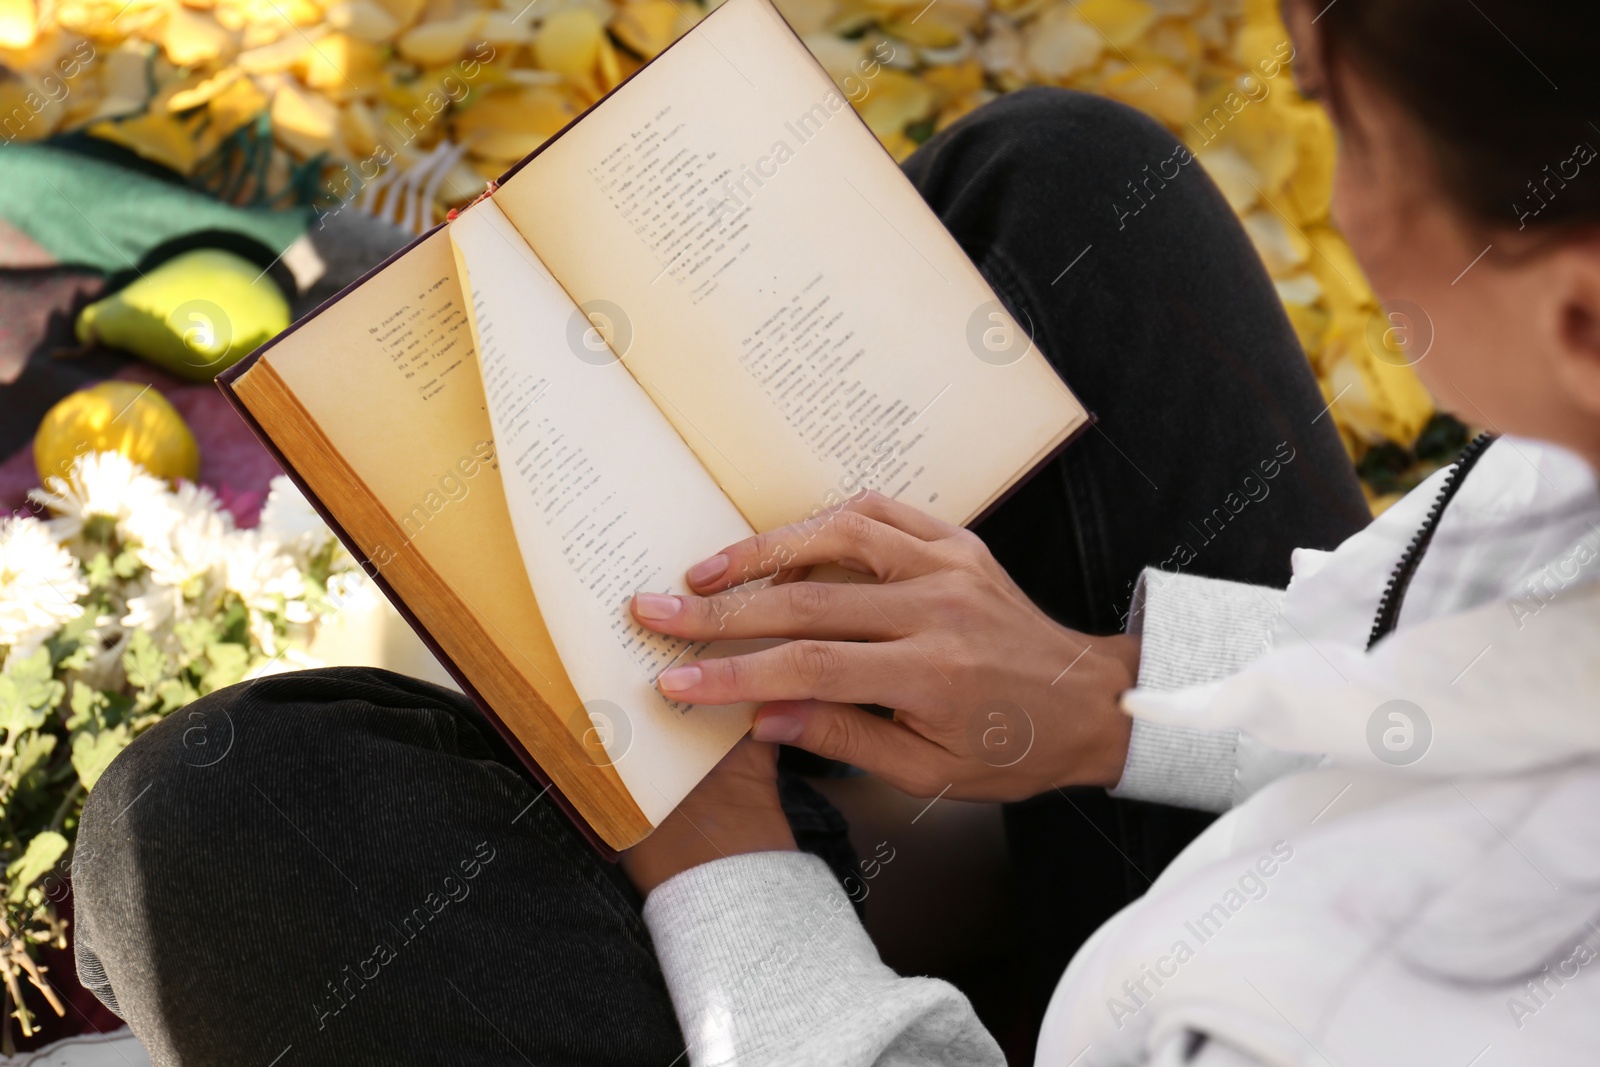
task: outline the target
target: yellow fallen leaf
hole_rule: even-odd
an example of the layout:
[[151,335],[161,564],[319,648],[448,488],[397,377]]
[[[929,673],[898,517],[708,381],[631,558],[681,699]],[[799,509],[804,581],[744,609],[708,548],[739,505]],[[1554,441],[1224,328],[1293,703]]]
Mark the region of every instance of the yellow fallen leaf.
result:
[[1142,39],[1126,46],[1125,53],[1135,66],[1150,63],[1166,63],[1183,71],[1192,79],[1197,75],[1204,58],[1204,45],[1191,25],[1186,22],[1168,18],[1160,21],[1147,32]]
[[323,37],[315,47],[304,53],[298,66],[301,78],[308,87],[334,99],[342,99],[374,92],[380,84],[382,56],[379,46],[348,33],[332,33]]
[[854,79],[853,85],[864,84],[861,66],[867,59],[867,43],[862,39],[844,39],[831,34],[822,33],[802,38],[808,49],[836,83],[843,83],[847,78]]
[[527,17],[518,20],[513,12],[491,10],[482,13],[474,41],[484,41],[498,48],[512,49],[530,42],[534,36],[531,20]]
[[306,91],[291,81],[285,81],[272,96],[271,119],[275,138],[298,157],[307,159],[328,151],[334,144],[338,123],[337,109],[323,97]]
[[975,59],[970,58],[959,62],[929,68],[922,75],[924,82],[932,88],[940,101],[977,94],[983,87],[983,69]]
[[402,27],[408,27],[414,24],[420,16],[424,5],[424,0],[377,0]]
[[869,0],[836,0],[833,12],[822,27],[807,26],[807,32],[815,32],[815,29],[823,29],[845,36],[854,36],[869,28],[883,17],[885,13],[882,5]]
[[293,33],[274,43],[242,51],[235,59],[235,63],[244,73],[257,74],[266,74],[286,71],[301,61],[303,56],[324,32],[320,27],[317,31],[303,34]]
[[1242,215],[1259,201],[1258,189],[1261,183],[1261,177],[1242,154],[1231,145],[1204,149],[1194,153],[1195,159],[1199,161],[1235,212]]
[[1042,10],[1047,6],[1055,2],[1055,0],[993,0],[993,6],[996,11],[1009,16],[1015,20],[1022,20]]
[[1286,56],[1291,53],[1290,38],[1275,8],[1270,16],[1247,19],[1236,35],[1232,50],[1233,57],[1241,67],[1258,74],[1263,74],[1269,71]]
[[0,80],[0,134],[7,140],[35,141],[47,137],[55,130],[61,110],[60,106],[52,102],[30,83],[20,78],[7,77]]
[[623,75],[616,48],[608,37],[602,36],[597,58],[599,81],[599,88],[602,93],[616,87],[621,82]]
[[1322,296],[1322,289],[1314,274],[1302,271],[1274,281],[1274,286],[1282,301],[1287,305],[1293,305],[1305,308],[1311,308],[1318,304]]
[[1374,517],[1381,515],[1406,495],[1404,493],[1398,492],[1379,494],[1364,483],[1362,483],[1362,489]]
[[1273,278],[1286,278],[1296,274],[1311,252],[1309,243],[1288,225],[1275,213],[1268,210],[1257,210],[1245,215],[1240,221]]
[[271,99],[250,77],[241,77],[230,84],[210,101],[205,113],[208,119],[207,132],[219,140],[228,136],[255,120],[270,107]]
[[146,159],[169,168],[186,177],[191,175],[197,161],[192,124],[185,124],[169,113],[152,110],[141,115],[117,121],[102,121],[90,127],[88,131],[91,135],[126,147]]
[[362,100],[353,100],[339,110],[339,135],[357,161],[363,160],[374,152],[380,140],[378,121],[372,109]]
[[346,0],[329,7],[327,14],[327,24],[332,28],[374,43],[387,43],[392,41],[401,29],[401,23],[391,12],[375,0]]
[[1435,408],[1432,400],[1412,369],[1403,363],[1396,365],[1375,355],[1368,346],[1365,326],[1353,332],[1337,325],[1326,341],[1332,357],[1325,371],[1324,385],[1337,425],[1368,443],[1386,440],[1410,443],[1418,435]]
[[38,35],[38,12],[33,0],[0,0],[0,47],[22,49],[32,46]]
[[1045,10],[1029,27],[1023,36],[1026,58],[1033,72],[1043,81],[1060,83],[1092,67],[1099,61],[1105,47],[1105,37],[1076,15],[1068,5],[1059,4]]
[[1327,330],[1330,319],[1326,313],[1317,308],[1290,303],[1285,303],[1285,311],[1300,343],[1308,358],[1315,360],[1322,349],[1324,336]]
[[903,16],[883,23],[883,31],[893,37],[927,49],[942,49],[957,46],[965,37],[970,24],[966,10],[952,7],[946,10],[935,4],[920,11],[911,11]]
[[942,130],[998,96],[994,91],[985,89],[970,94],[952,99],[941,110],[935,122],[935,133]]
[[477,37],[482,15],[468,14],[452,18],[425,22],[408,31],[399,38],[397,47],[400,54],[417,63],[432,66],[448,63],[460,57],[469,43]]
[[984,69],[1004,89],[1023,83],[1028,79],[1030,71],[1025,42],[1019,29],[1006,17],[996,14],[987,19],[985,36],[977,49],[977,58]]
[[181,68],[214,62],[233,53],[238,48],[234,35],[224,28],[210,13],[194,11],[182,6],[173,6],[169,11],[159,42],[170,61]]
[[454,115],[455,141],[466,144],[475,156],[496,160],[503,164],[520,159],[569,122],[579,112],[571,100],[558,89],[538,86],[525,88],[493,90]]
[[640,56],[648,60],[661,52],[688,27],[680,24],[680,6],[672,0],[639,0],[621,5],[610,26],[611,31],[623,44]]
[[1170,126],[1179,127],[1188,121],[1195,109],[1197,96],[1195,88],[1181,73],[1169,66],[1152,66],[1131,68],[1111,74],[1101,82],[1100,91],[1106,95],[1144,111]]
[[1307,267],[1315,274],[1325,293],[1329,308],[1336,316],[1359,316],[1365,321],[1365,311],[1376,302],[1363,272],[1343,236],[1330,227],[1322,226],[1305,231],[1315,251],[1307,260]]
[[1284,189],[1284,210],[1293,214],[1300,225],[1309,226],[1326,220],[1330,211],[1337,144],[1332,125],[1323,108],[1308,102],[1293,109],[1297,119],[1294,133],[1297,161],[1293,173]]
[[1070,0],[1077,15],[1103,35],[1113,47],[1123,48],[1137,41],[1157,18],[1156,9],[1144,0]]
[[243,75],[239,68],[230,66],[207,78],[200,79],[190,86],[168,96],[166,102],[167,110],[176,112],[187,110],[205,105],[225,90]]
[[87,121],[119,117],[142,111],[149,100],[151,92],[148,72],[150,47],[146,45],[126,44],[106,52],[95,66],[90,76],[98,76],[102,96],[99,106]]
[[803,37],[825,31],[833,23],[838,11],[838,0],[775,0],[775,5],[796,33]]
[[468,160],[468,164],[472,173],[483,182],[497,180],[506,172],[508,160],[501,158],[483,158],[473,157]]
[[545,20],[534,43],[534,54],[537,64],[544,69],[556,71],[577,82],[591,78],[599,56],[601,41],[604,35],[604,25],[600,17],[591,10],[582,7],[566,9]]
[[[1253,99],[1243,94],[1237,79],[1225,92],[1211,95],[1200,107],[1212,115],[1225,113],[1233,115],[1214,143],[1234,146],[1250,162],[1257,175],[1264,194],[1275,199],[1298,165],[1295,137],[1298,130],[1298,118],[1290,103],[1288,82],[1281,83],[1278,91],[1269,90],[1264,97]],[[1259,95],[1261,90],[1259,81],[1253,91]]]
[[882,139],[885,148],[897,162],[903,162],[918,146],[917,142],[903,133],[894,133]]
[[935,94],[931,88],[911,74],[891,68],[883,68],[869,84],[869,89],[865,97],[852,102],[867,125],[882,140],[894,135],[903,134],[906,126],[931,116],[936,103]]

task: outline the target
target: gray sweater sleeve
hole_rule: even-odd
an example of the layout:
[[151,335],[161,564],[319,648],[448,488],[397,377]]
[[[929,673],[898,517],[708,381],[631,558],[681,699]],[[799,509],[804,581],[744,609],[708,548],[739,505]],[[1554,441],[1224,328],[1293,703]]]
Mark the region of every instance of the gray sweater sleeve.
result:
[[[1283,590],[1149,569],[1145,570],[1135,591],[1128,631],[1142,636],[1139,688],[1169,690],[1209,682],[1234,674],[1266,651],[1284,596]],[[1318,760],[1273,752],[1232,730],[1208,731],[1134,720],[1123,777],[1111,795],[1223,812],[1270,779]]]
[[[692,1067],[788,1065],[826,1067],[1004,1067],[1004,1057],[959,990],[940,980],[900,977],[882,963],[835,877],[820,859],[800,852],[768,852],[734,856],[685,871],[658,887],[645,902],[644,914],[687,1045]],[[1139,685],[1150,688],[1179,688],[1234,673],[1263,651],[1283,595],[1276,590],[1147,571],[1138,588],[1130,630],[1144,635]],[[1127,765],[1115,794],[1221,810],[1234,803],[1249,742],[1234,731],[1206,732],[1136,722]],[[1216,1048],[1202,1062],[1231,1067],[1232,1060],[1215,1060]]]
[[835,877],[820,859],[801,852],[763,852],[730,857],[687,870],[662,884],[647,899],[644,914],[687,1045],[688,1061],[694,1067],[784,1065],[831,1067],[1005,1067],[1002,1053],[959,991],[938,979],[900,977],[882,963]]

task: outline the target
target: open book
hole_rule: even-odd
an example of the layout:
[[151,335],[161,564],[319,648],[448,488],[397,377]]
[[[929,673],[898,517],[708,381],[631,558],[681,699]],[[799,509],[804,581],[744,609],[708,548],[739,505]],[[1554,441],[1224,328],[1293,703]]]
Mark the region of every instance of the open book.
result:
[[514,169],[493,190],[220,378],[224,390],[436,654],[593,840],[619,850],[645,837],[748,729],[753,707],[682,706],[661,696],[653,681],[669,665],[728,651],[655,636],[632,622],[627,599],[638,590],[682,592],[685,568],[735,540],[810,516],[869,486],[957,524],[972,521],[1087,424],[1087,415],[769,0],[730,0]]

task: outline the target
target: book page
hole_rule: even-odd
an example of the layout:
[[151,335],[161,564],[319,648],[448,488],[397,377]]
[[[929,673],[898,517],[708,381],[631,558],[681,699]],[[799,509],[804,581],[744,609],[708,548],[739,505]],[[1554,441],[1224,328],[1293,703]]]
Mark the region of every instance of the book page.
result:
[[422,555],[500,641],[509,660],[553,701],[563,701],[570,688],[545,631],[508,518],[497,457],[473,354],[468,309],[459,287],[448,235],[440,230],[326,312],[310,319],[263,355],[333,445],[395,521],[391,534],[359,546],[382,574],[403,556]]
[[463,297],[449,235],[441,228],[259,352],[225,383],[306,488],[415,623],[590,825],[614,848],[637,842],[651,827],[614,768],[598,759],[590,721],[571,715],[583,706],[555,648],[527,577],[507,506],[501,468],[471,341],[470,307]]
[[668,701],[653,684],[662,670],[705,653],[707,647],[653,633],[633,622],[627,602],[636,591],[686,592],[682,577],[689,566],[720,546],[751,536],[752,530],[607,345],[604,336],[563,291],[489,198],[463,212],[448,228],[473,304],[473,323],[484,389],[512,519],[528,576],[538,596],[555,646],[621,778],[650,822],[658,824],[747,730],[755,706],[697,707]]
[[[767,0],[730,0],[510,177],[493,198],[576,302],[618,318],[626,365],[750,522],[760,530],[789,522],[867,485],[952,522],[965,522],[1086,420],[1083,410],[931,211]],[[875,67],[864,65],[860,80],[870,95]]]

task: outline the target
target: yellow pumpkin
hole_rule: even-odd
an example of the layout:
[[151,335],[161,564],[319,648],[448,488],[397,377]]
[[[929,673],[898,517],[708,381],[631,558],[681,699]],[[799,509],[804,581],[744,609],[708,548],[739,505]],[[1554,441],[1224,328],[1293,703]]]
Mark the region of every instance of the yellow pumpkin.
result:
[[159,478],[195,480],[200,464],[197,441],[178,411],[154,388],[140,383],[110,380],[71,394],[54,405],[45,415],[34,438],[34,461],[42,484],[51,476],[64,477],[78,456],[99,451],[117,451],[137,463]]

